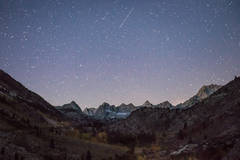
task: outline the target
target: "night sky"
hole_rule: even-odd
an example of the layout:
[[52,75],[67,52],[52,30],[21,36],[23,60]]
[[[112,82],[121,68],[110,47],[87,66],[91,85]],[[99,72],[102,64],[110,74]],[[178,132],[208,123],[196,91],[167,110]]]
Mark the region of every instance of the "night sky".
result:
[[0,68],[7,72],[27,87],[40,95],[54,105],[60,105],[75,100],[82,108],[89,107],[96,107],[104,102],[117,105],[131,102],[138,106],[148,100],[154,104],[167,100],[174,104],[181,102],[192,96],[202,85],[214,83],[219,84],[225,84],[240,73],[240,0],[235,0],[0,0]]

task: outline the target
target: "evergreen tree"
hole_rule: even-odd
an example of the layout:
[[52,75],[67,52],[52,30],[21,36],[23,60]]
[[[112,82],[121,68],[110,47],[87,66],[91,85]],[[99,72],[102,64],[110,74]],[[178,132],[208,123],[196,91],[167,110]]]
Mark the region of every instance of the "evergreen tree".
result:
[[187,125],[188,126],[186,121],[184,124],[184,129],[187,129]]
[[89,150],[87,151],[86,160],[91,160],[92,159],[91,154],[91,152]]
[[5,154],[5,149],[6,148],[2,147],[1,152],[2,156],[3,155]]
[[14,158],[15,156],[15,160],[18,160],[19,158],[19,156],[17,152],[16,151]]
[[55,143],[53,139],[51,139],[50,142],[50,148],[54,149],[55,147]]

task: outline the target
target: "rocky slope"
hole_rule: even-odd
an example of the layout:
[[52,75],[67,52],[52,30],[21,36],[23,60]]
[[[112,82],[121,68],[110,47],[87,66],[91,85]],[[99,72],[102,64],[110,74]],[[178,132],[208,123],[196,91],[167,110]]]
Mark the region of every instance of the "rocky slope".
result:
[[[183,159],[210,160],[223,160],[232,159],[230,160],[240,159],[239,152],[240,154],[240,78],[236,78],[233,81],[222,87],[205,99],[189,108],[189,107],[169,109],[170,108],[151,108],[147,107],[134,111],[126,120],[119,121],[114,124],[110,125],[108,129],[109,135],[114,135],[111,137],[116,141],[114,137],[117,133],[119,140],[128,138],[138,143],[151,141],[153,143],[160,146],[160,149],[155,151],[146,151],[145,155],[147,159],[168,159],[185,160]],[[199,93],[198,97],[205,97],[205,94]]]
[[63,106],[57,106],[56,109],[64,115],[70,118],[75,119],[81,119],[85,117],[81,109],[76,102],[72,101],[72,102],[68,104],[64,104]]
[[164,101],[166,102],[163,102],[159,104],[153,106],[153,107],[158,108],[173,108],[174,106],[168,101]]
[[89,116],[94,116],[96,111],[96,108],[86,108],[83,110],[83,114],[84,113]]
[[104,102],[103,104],[98,107],[95,113],[95,117],[101,119],[103,119],[114,118],[117,112],[117,110],[115,106],[113,105],[107,104],[109,103]]
[[[106,144],[94,143],[79,139],[80,135],[79,131],[74,126],[72,120],[60,112],[38,95],[30,91],[2,70],[0,70],[0,159],[3,160],[59,160],[75,160],[86,159],[86,155],[91,154],[92,160],[111,159],[128,159],[125,155],[127,150],[119,148],[119,147]],[[81,110],[74,102],[61,107],[62,111],[77,112],[81,113]],[[74,122],[74,123],[78,123],[79,121]]]
[[211,95],[212,94],[222,87],[223,86],[212,84],[210,85],[205,85],[199,89],[198,93],[192,97],[188,100],[183,103],[178,104],[176,107],[182,108],[186,107],[190,107],[200,102]]
[[2,105],[1,110],[2,113],[8,114],[8,113],[12,115],[13,117],[18,118],[23,117],[21,118],[27,119],[31,122],[36,121],[39,123],[43,123],[47,121],[48,117],[50,117],[53,119],[57,120],[64,119],[64,116],[59,112],[51,105],[47,102],[41,97],[35,93],[34,93],[26,88],[21,84],[15,80],[6,73],[4,71],[0,70],[0,96],[2,104],[3,102],[8,104],[12,106],[14,106],[18,105],[18,107],[17,108],[11,107],[7,108]]

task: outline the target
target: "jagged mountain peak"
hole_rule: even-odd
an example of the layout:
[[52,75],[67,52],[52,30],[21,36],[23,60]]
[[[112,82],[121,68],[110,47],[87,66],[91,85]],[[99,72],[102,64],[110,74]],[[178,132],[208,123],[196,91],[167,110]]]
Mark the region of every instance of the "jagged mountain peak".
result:
[[169,101],[165,101],[161,103],[156,105],[153,105],[153,107],[162,108],[172,108],[173,106]]
[[153,106],[153,104],[151,104],[147,99],[142,106],[147,106],[145,107]]
[[57,106],[56,109],[67,116],[72,118],[77,117],[83,113],[81,107],[74,101],[71,102],[67,104],[62,105],[64,106]]
[[81,107],[74,101],[69,102],[71,103],[65,104],[62,106],[58,106],[55,108],[63,114],[70,118],[75,119],[82,119],[84,117],[83,114]]
[[134,104],[132,103],[127,104],[123,103],[122,103],[117,107],[134,107]]
[[82,111],[81,107],[74,101],[71,101],[71,103],[65,105],[69,106],[70,105],[73,109],[80,110]]
[[164,102],[161,103],[163,104],[172,104],[168,101],[164,101]]
[[203,85],[199,90],[196,95],[195,95],[183,103],[177,105],[176,107],[184,108],[186,107],[190,107],[194,105],[208,97],[222,87],[222,86],[214,84],[209,84],[211,85]]
[[200,98],[198,99],[203,99],[208,97],[210,95],[217,90],[222,87],[222,86],[214,84],[209,84],[211,85],[205,85],[200,88],[197,94],[197,96]]
[[72,102],[70,104],[76,105],[78,104],[74,101],[70,101]]
[[103,102],[102,105],[99,106],[110,106],[110,104],[106,102]]
[[169,105],[172,106],[172,105],[169,101],[165,101],[159,104],[165,105]]
[[127,104],[130,106],[134,106],[134,104],[132,103]]
[[120,106],[126,106],[126,104],[125,103],[121,103]]

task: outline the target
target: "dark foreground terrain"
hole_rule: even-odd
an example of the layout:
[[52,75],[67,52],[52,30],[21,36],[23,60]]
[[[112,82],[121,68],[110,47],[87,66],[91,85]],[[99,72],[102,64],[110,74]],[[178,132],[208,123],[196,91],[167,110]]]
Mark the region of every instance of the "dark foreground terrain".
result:
[[[127,153],[129,149],[123,146],[110,145],[99,141],[87,139],[88,134],[79,133],[79,129],[74,128],[78,122],[71,120],[63,115],[47,102],[38,95],[30,91],[3,71],[0,71],[0,160],[44,160],[42,159],[51,160],[87,160],[94,159],[92,160],[113,159],[131,159],[132,156]],[[89,121],[89,124],[92,124],[91,120],[86,118],[86,121]],[[83,122],[79,123],[81,128],[82,123],[87,124]]]
[[[240,78],[236,77],[233,81],[222,87],[209,97],[201,102],[189,108],[168,109],[152,108],[144,108],[134,111],[126,120],[120,121],[115,124],[109,126],[109,132],[113,140],[124,142],[126,138],[132,139],[137,145],[143,147],[143,151],[142,155],[147,159],[166,159],[187,160],[185,159],[208,160],[210,159],[215,160],[236,160],[240,159]],[[151,144],[153,147],[144,148],[144,144]],[[119,137],[118,140],[114,139],[115,135]]]
[[166,107],[162,108],[156,107],[142,107],[133,111],[126,119],[115,120],[97,120],[78,111],[79,114],[73,114],[74,110],[70,110],[74,118],[65,115],[38,95],[30,91],[6,73],[0,70],[0,160],[70,160],[102,160],[115,159],[132,160],[136,159],[141,160],[147,159],[166,160],[240,160],[240,78],[237,77],[226,85],[222,87],[205,99],[194,104],[190,107]]

